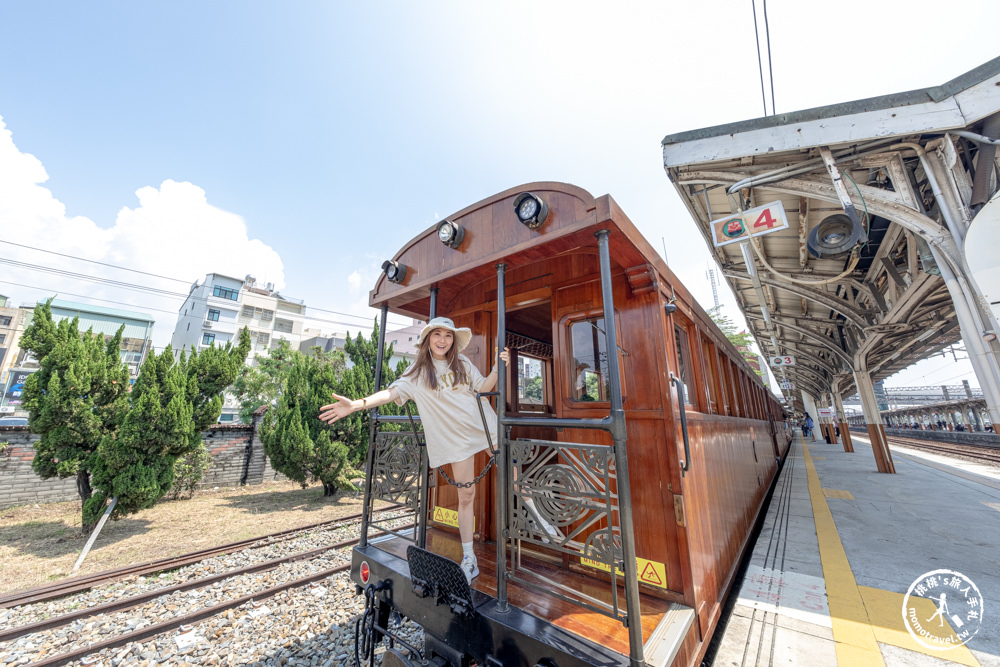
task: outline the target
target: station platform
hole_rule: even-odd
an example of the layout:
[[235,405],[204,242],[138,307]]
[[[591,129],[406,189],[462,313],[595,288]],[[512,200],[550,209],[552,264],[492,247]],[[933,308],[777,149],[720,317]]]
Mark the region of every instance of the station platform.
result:
[[[869,441],[852,433],[855,453],[844,453],[842,445],[796,437],[778,481],[751,558],[712,661],[715,667],[744,667],[761,665],[858,666],[897,666],[977,665],[1000,667],[1000,469],[893,447],[896,474],[878,474]],[[904,601],[909,619],[904,623]]]

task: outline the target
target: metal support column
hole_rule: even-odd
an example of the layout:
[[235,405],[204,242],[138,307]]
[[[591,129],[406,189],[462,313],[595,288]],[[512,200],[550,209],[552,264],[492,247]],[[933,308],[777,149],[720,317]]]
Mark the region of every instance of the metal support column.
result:
[[437,307],[438,287],[430,287],[430,294],[429,319],[434,319],[437,315]]
[[862,408],[878,471],[884,473],[895,473],[893,462],[885,437],[885,432],[881,419],[871,377],[866,368],[854,368],[854,375],[855,382],[861,401]]
[[[366,501],[361,521],[359,547],[363,548],[367,546],[370,507],[372,483],[375,434],[377,426],[377,408],[373,408],[370,412],[369,443],[365,467],[365,480],[364,497]],[[381,308],[380,314],[377,356],[374,383],[374,393],[381,390],[385,334],[387,321],[388,305],[384,304]]]
[[847,422],[841,395],[839,388],[839,380],[834,382],[834,387],[832,393],[835,412],[835,418],[839,428],[843,442],[843,448],[845,452],[850,453],[854,452],[850,434],[850,426]]
[[608,230],[599,230],[597,234],[599,249],[602,301],[608,353],[608,371],[610,376],[611,432],[614,444],[619,504],[619,520],[622,542],[624,582],[630,650],[630,664],[634,667],[645,667],[634,531],[627,453],[627,435],[621,388],[621,378],[619,366],[617,333],[616,329]]
[[[510,483],[507,478],[510,470],[509,455],[509,445],[503,422],[506,410],[506,363],[501,359],[497,359],[498,367],[497,404],[496,408],[498,449],[496,463],[497,479],[496,518],[496,536],[497,552],[496,556],[498,612],[508,612],[508,594],[507,545],[509,536],[508,517],[508,508],[510,501]],[[506,337],[505,311],[506,307],[505,284],[506,263],[497,264],[497,332],[496,345],[498,349],[505,344]]]

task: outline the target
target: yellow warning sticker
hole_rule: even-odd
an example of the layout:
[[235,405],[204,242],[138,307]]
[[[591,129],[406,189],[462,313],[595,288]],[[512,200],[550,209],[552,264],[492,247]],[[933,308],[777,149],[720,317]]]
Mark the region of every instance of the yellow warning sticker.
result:
[[[434,521],[442,524],[458,528],[458,516],[457,511],[441,507],[435,506],[433,516]],[[474,518],[473,529],[475,529],[475,520]]]
[[[639,582],[666,589],[666,578],[665,565],[662,563],[637,557],[636,559],[638,576]],[[582,565],[594,568],[606,572],[610,573],[610,566],[604,563],[587,558],[581,557],[580,561]],[[620,576],[624,576],[622,571],[616,568],[616,574]]]

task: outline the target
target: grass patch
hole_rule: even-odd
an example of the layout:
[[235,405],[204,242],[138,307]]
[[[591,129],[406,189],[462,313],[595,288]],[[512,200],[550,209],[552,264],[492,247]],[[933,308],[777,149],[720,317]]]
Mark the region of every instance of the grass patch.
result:
[[[164,501],[151,508],[105,526],[78,574],[89,574],[168,557],[358,513],[362,508],[362,499],[349,492],[333,498],[324,498],[320,484],[303,489],[297,483],[285,481],[244,487],[208,489],[196,492],[191,500]],[[81,514],[79,501],[11,507],[0,512],[0,594],[20,591],[67,577],[87,538],[80,534]]]

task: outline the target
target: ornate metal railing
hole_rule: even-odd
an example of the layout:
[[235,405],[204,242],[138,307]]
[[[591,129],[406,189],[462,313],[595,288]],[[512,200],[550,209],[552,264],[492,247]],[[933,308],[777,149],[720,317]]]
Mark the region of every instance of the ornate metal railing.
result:
[[[426,514],[428,467],[425,449],[421,441],[422,433],[415,429],[415,421],[419,418],[413,418],[410,431],[381,431],[376,427],[370,451],[371,463],[370,491],[367,497],[366,513],[369,525],[424,547],[423,518]],[[404,533],[391,529],[392,519],[377,520],[373,513],[375,502],[380,500],[405,507],[413,511],[421,528],[416,531],[408,530]]]
[[[513,553],[509,579],[554,595],[572,603],[618,619],[625,618],[624,610],[619,608],[617,590],[623,560],[614,447],[538,440],[515,440],[510,443],[513,490],[509,512]],[[610,573],[610,604],[572,589],[525,567],[520,556],[524,543],[540,545],[579,559],[588,565]]]

